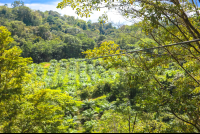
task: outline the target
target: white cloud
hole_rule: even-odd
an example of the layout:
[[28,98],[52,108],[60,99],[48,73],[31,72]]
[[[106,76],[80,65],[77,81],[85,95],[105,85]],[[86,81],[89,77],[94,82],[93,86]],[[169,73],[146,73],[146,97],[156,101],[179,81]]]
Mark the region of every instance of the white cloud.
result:
[[[106,9],[101,9],[101,11],[93,11],[93,13],[89,18],[83,17],[82,18],[78,16],[75,12],[76,11],[71,8],[72,7],[67,7],[63,9],[57,9],[56,7],[57,5],[57,4],[61,1],[55,2],[47,4],[34,3],[28,4],[25,3],[25,7],[26,6],[34,10],[47,11],[51,10],[59,12],[61,15],[65,15],[74,16],[75,18],[79,17],[78,18],[86,21],[91,20],[93,22],[98,22],[99,15],[100,16],[105,12],[103,11],[108,11],[107,13],[108,17],[108,21],[110,22],[119,23],[119,22],[125,24],[130,25],[134,23],[130,21],[128,21],[121,15],[116,11],[114,10],[109,11]],[[7,3],[9,7],[11,7],[11,3]],[[0,5],[4,5],[6,3],[0,3]]]
[[0,3],[0,6],[3,6],[4,4],[5,3]]

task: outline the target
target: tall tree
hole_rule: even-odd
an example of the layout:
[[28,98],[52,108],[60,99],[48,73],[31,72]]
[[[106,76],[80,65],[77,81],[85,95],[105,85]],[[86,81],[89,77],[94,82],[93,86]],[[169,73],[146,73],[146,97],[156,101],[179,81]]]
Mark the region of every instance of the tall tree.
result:
[[63,93],[59,90],[43,89],[38,88],[43,85],[40,81],[35,83],[30,81],[30,74],[27,73],[28,69],[28,64],[31,63],[31,58],[26,58],[20,57],[21,50],[15,46],[13,48],[9,49],[8,43],[13,40],[10,36],[11,33],[4,27],[1,26],[0,29],[0,108],[0,132],[9,133],[16,133],[49,132],[71,132],[69,128],[73,123],[73,119],[64,119],[66,116],[66,112],[73,111],[72,107],[76,105],[76,103],[67,93]]
[[[194,17],[199,18],[198,4],[195,4],[194,0],[192,0],[192,3],[187,0],[172,0],[166,2],[165,0],[160,1],[154,0],[137,0],[137,2],[134,0],[126,1],[128,2],[122,1],[108,1],[104,0],[106,1],[84,1],[85,5],[82,5],[82,1],[65,1],[58,3],[58,4],[57,8],[61,8],[61,9],[67,6],[71,6],[73,8],[77,10],[77,14],[81,16],[88,16],[91,12],[93,10],[97,10],[97,11],[104,7],[110,9],[114,8],[115,9],[119,11],[123,15],[127,17],[140,19],[147,21],[145,26],[147,27],[146,30],[150,32],[152,28],[162,27],[164,30],[168,30],[167,27],[171,24],[173,24],[177,30],[181,33],[181,39],[180,37],[178,38],[171,33],[169,32],[170,36],[174,37],[169,39],[172,39],[177,38],[176,42],[177,41],[184,40],[189,40],[185,32],[188,31],[187,32],[193,39],[200,38],[200,34],[198,28],[196,19],[191,19],[191,17],[186,13],[188,12],[192,12]],[[185,27],[185,30],[178,25],[182,23]],[[160,22],[166,22],[165,26]],[[107,16],[103,15],[104,18],[106,19]],[[105,3],[107,4],[102,4]]]
[[19,0],[20,1],[15,1],[10,5],[14,8],[17,7],[24,6],[24,2]]
[[0,104],[1,108],[0,113],[0,121],[2,126],[3,124],[3,132],[12,132],[12,127],[17,117],[17,113],[21,110],[17,108],[21,106],[20,105],[19,99],[23,89],[22,85],[25,81],[26,77],[25,75],[28,68],[27,69],[27,64],[30,63],[30,58],[25,58],[19,57],[21,52],[16,46],[10,49],[9,48],[8,43],[9,43],[13,40],[10,36],[10,32],[4,27],[0,26],[0,46],[1,44],[0,51],[0,99]]
[[[142,110],[145,106],[149,112],[152,110],[158,112],[158,110],[171,113],[176,118],[183,122],[192,126],[194,132],[200,132],[199,116],[199,89],[200,85],[199,81],[200,79],[198,71],[199,71],[199,63],[200,45],[199,41],[194,43],[188,43],[181,46],[175,46],[153,51],[155,55],[163,55],[159,57],[153,58],[151,56],[138,53],[134,56],[129,55],[127,54],[135,65],[131,66],[141,68],[139,77],[142,81],[144,74],[149,79],[153,79],[152,84],[150,81],[145,84],[145,88],[141,89],[144,95],[138,96],[138,103],[141,107]],[[161,1],[155,0],[150,0],[110,1],[86,1],[82,4],[83,1],[63,1],[58,4],[57,8],[63,8],[69,5],[77,10],[77,14],[83,16],[88,16],[92,10],[99,10],[104,7],[110,9],[114,8],[119,11],[123,15],[132,19],[141,19],[139,25],[146,34],[151,36],[155,43],[148,44],[144,42],[140,44],[140,48],[147,48],[157,46],[163,46],[172,43],[185,41],[200,38],[199,15],[198,3],[195,4],[195,0],[172,0],[168,1],[162,0]],[[178,70],[184,71],[180,75],[177,71],[171,79],[167,77],[164,81],[158,77],[161,73],[156,73],[156,69],[166,68],[173,62]],[[136,34],[131,37],[137,38]],[[132,79],[136,80],[138,76]],[[175,84],[175,88],[171,85]]]

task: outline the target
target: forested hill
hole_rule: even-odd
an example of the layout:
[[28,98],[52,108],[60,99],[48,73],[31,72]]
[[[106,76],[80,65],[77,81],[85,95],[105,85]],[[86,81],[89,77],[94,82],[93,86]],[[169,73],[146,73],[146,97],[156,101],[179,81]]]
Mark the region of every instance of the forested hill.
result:
[[[106,23],[102,20],[97,23],[88,22],[69,16],[61,16],[58,12],[50,11],[43,12],[32,10],[24,5],[23,1],[15,1],[11,4],[12,8],[10,8],[6,5],[0,7],[0,133],[119,133],[200,133],[200,17],[199,8],[196,0],[170,0],[170,2],[165,0],[142,0],[118,1],[80,0],[60,0],[56,8],[65,8],[66,5],[73,7],[79,15],[90,15],[89,10],[99,10],[100,7],[108,9],[116,8],[123,15],[133,21],[136,19],[141,19],[141,21],[131,26],[126,25],[115,28],[116,24]],[[137,50],[141,49],[143,50],[129,52],[129,50]],[[106,19],[105,15],[100,19]]]
[[68,15],[61,16],[58,12],[54,11],[48,11],[42,12],[38,10],[36,11],[29,8],[21,4],[17,4],[15,3],[11,9],[5,5],[0,7],[0,26],[6,26],[11,33],[14,40],[10,45],[13,46],[18,46],[23,50],[22,57],[32,57],[34,63],[47,62],[51,59],[55,59],[57,60],[69,58],[81,58],[85,56],[80,53],[88,49],[92,49],[96,46],[99,46],[102,42],[111,40],[120,45],[121,49],[128,49],[133,48],[137,46],[138,40],[124,33],[133,33],[137,34],[137,37],[147,37],[141,33],[141,29],[135,25],[131,26],[122,26],[118,29],[115,28],[112,23],[91,23],[91,21],[86,22],[80,19],[77,19],[72,16],[66,16]]

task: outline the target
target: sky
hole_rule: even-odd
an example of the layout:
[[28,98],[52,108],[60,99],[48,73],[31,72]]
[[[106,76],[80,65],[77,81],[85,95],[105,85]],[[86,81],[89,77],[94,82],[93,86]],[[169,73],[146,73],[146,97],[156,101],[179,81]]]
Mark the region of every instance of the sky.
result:
[[[59,5],[57,4],[63,0],[22,0],[24,3],[24,5],[34,10],[46,11],[50,11],[51,10],[59,12],[62,16],[63,15],[75,16],[75,18],[79,17],[78,18],[86,21],[91,20],[93,22],[98,22],[98,18],[105,12],[103,11],[107,11],[107,9],[101,9],[101,11],[93,11],[93,14],[88,18],[82,17],[82,18],[78,16],[75,12],[71,7],[67,7],[63,9],[57,9],[56,6]],[[115,24],[122,24],[131,25],[134,23],[126,19],[116,11],[114,10],[107,12],[108,18],[108,22],[111,22]],[[0,5],[8,4],[7,5],[9,6],[7,7],[11,7],[11,3],[12,3],[16,0],[0,0]]]
[[[55,0],[21,0],[25,3],[30,3],[28,4],[33,3],[46,3],[47,4],[51,2],[55,2]],[[0,3],[11,3],[15,1],[16,0],[0,0]]]

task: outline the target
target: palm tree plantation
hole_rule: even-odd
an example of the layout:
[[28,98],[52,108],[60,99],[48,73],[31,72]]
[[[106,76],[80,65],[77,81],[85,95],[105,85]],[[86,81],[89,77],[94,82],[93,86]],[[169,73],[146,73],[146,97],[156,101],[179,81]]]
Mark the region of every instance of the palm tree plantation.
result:
[[200,15],[199,0],[114,0],[110,1],[104,0],[61,0],[55,7],[62,9],[72,7],[80,17],[89,17],[93,11],[99,11],[103,8],[116,10],[123,16],[132,20],[139,19],[140,21],[135,22],[131,25],[119,25],[109,22],[106,14],[102,15],[97,22],[87,21],[70,16],[61,14],[52,10],[43,12],[39,10],[33,10],[27,6],[23,1],[14,1],[11,5],[11,7],[6,4],[0,7],[0,132],[5,133],[200,133]]

